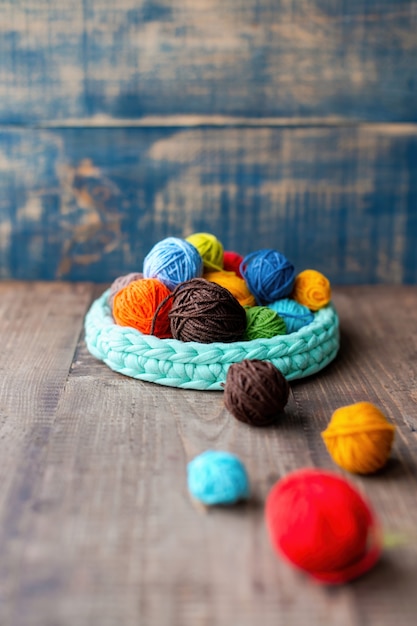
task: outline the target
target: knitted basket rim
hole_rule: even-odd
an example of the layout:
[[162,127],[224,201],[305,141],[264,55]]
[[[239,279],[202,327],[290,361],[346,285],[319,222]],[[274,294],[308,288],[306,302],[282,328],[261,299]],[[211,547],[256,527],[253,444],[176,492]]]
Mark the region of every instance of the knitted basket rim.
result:
[[154,336],[143,334],[136,329],[115,324],[108,302],[109,288],[93,303],[85,318],[85,339],[88,350],[93,356],[102,361],[112,370],[130,377],[167,386],[203,390],[222,390],[229,366],[244,359],[258,359],[271,361],[288,380],[304,378],[320,371],[335,358],[339,348],[339,320],[336,310],[331,303],[314,314],[314,320],[296,332],[271,338],[227,343],[218,342],[207,344],[195,342],[184,342],[173,339],[160,339]]

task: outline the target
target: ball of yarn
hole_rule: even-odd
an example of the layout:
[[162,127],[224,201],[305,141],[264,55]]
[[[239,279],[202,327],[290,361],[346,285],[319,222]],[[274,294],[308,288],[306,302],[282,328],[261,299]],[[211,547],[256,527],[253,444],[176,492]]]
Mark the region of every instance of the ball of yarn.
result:
[[257,305],[254,297],[250,292],[245,281],[233,273],[222,271],[214,271],[210,272],[204,273],[203,278],[209,281],[220,285],[227,289],[238,301],[243,306],[247,306],[251,307]]
[[240,267],[240,271],[248,286],[250,291],[255,297],[258,304],[263,305],[270,303],[290,295],[293,288],[295,276],[295,271],[294,267],[283,254],[277,251],[269,249],[263,249],[254,252],[244,257]]
[[224,404],[230,413],[239,420],[253,426],[267,426],[276,422],[287,403],[290,389],[288,382],[279,370],[271,362],[254,359],[250,360],[246,359],[238,363],[234,363],[229,367],[224,388]]
[[156,278],[172,290],[180,283],[202,275],[203,269],[203,261],[198,251],[192,244],[185,240],[173,237],[169,237],[162,240],[155,245],[153,247],[144,259],[143,272],[145,278]]
[[348,471],[360,474],[367,474],[375,472],[385,465],[389,457],[395,434],[395,427],[389,423],[384,415],[376,406],[369,402],[359,402],[348,406],[341,407],[334,412],[326,430],[322,432],[322,437],[328,451],[332,458],[339,466]]
[[320,581],[333,584],[346,582],[364,573],[374,565],[380,556],[381,548],[380,532],[371,507],[354,487],[337,475],[316,469],[305,469],[293,472],[276,483],[267,497],[265,512],[267,525],[271,541],[277,552],[283,556],[296,566]]
[[267,306],[277,313],[285,322],[288,334],[296,332],[305,326],[311,323],[314,319],[314,314],[306,307],[292,299],[288,298],[283,298],[267,305]]
[[317,311],[327,305],[331,299],[331,288],[329,280],[321,273],[315,270],[308,269],[303,271],[296,276],[292,295],[293,299],[313,311]]
[[142,273],[132,272],[125,275],[123,275],[115,279],[109,288],[108,301],[110,308],[114,307],[113,306],[113,301],[116,294],[122,289],[135,280],[139,280],[144,277]]
[[243,256],[233,251],[224,251],[223,258],[223,266],[224,270],[234,272],[237,276],[242,277],[240,271],[240,265],[243,260]]
[[187,465],[188,488],[192,496],[206,505],[232,504],[249,497],[249,479],[245,468],[241,460],[236,456],[227,452],[208,450],[195,458]]
[[243,338],[246,341],[264,338],[270,338],[279,335],[283,335],[287,333],[286,326],[284,320],[280,317],[271,309],[265,306],[253,306],[255,307],[246,308],[246,329]]
[[[171,300],[167,299],[171,292],[163,283],[156,279],[145,279],[133,281],[115,295],[113,305],[113,316],[117,324],[134,328],[145,334],[153,334],[160,338],[167,338],[171,337],[170,322],[168,315],[171,307]],[[159,312],[157,317],[155,317],[156,310],[160,307]]]
[[169,315],[173,337],[182,341],[194,341],[202,343],[223,342],[227,343],[241,340],[246,327],[246,317],[245,310],[228,290],[221,286],[201,278],[197,278],[183,283],[177,287],[173,293],[173,302]]
[[223,270],[223,255],[224,251],[223,246],[219,240],[213,235],[209,233],[194,233],[185,239],[196,248],[203,259],[204,269],[205,271],[218,270]]

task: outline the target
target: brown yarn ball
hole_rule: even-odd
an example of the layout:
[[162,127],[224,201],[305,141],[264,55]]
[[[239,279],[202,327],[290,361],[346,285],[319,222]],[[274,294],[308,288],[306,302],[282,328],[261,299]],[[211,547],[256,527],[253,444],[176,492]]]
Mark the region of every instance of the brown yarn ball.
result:
[[132,272],[125,275],[120,276],[114,280],[109,289],[108,300],[109,307],[113,309],[113,303],[115,295],[125,287],[132,282],[143,278],[143,274],[136,272]]
[[268,426],[275,422],[287,403],[290,389],[288,382],[279,370],[270,362],[256,359],[252,360],[246,359],[240,362],[232,364],[229,368],[224,389],[224,403],[229,412],[239,420],[253,426]]
[[223,342],[227,343],[241,340],[246,327],[246,314],[244,309],[233,295],[224,287],[201,278],[195,278],[179,284],[172,294],[173,302],[169,315],[172,335],[176,339],[183,341],[193,341],[202,343]]

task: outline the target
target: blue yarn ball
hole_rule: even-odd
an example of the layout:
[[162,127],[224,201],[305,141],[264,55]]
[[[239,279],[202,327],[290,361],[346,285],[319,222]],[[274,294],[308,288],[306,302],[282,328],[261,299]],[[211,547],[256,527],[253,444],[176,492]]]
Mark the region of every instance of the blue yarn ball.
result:
[[285,299],[278,300],[267,305],[270,308],[277,313],[279,317],[283,318],[286,324],[287,333],[292,333],[311,323],[314,319],[314,315],[308,308],[292,299],[287,298]]
[[191,244],[183,239],[171,237],[162,240],[155,245],[146,256],[144,260],[143,270],[144,278],[156,278],[172,290],[180,283],[187,281],[193,278],[201,277],[203,272],[203,262],[201,256],[195,247]]
[[232,504],[249,497],[249,480],[245,467],[238,457],[228,452],[209,450],[192,459],[187,465],[188,488],[192,496],[206,505]]
[[243,260],[240,266],[241,273],[247,284],[250,291],[254,296],[258,305],[265,305],[290,295],[292,291],[295,279],[295,269],[285,256],[276,250],[268,249],[262,249],[249,254]]

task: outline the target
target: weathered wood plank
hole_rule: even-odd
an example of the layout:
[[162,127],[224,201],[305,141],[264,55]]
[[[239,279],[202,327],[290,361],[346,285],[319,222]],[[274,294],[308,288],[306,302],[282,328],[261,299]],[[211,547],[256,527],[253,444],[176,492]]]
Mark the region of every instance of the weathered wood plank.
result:
[[[401,287],[336,288],[334,300],[340,314],[343,334],[340,357],[316,377],[293,384],[285,419],[275,428],[253,429],[233,419],[224,408],[221,393],[177,390],[140,382],[115,374],[88,354],[81,339],[64,389],[44,410],[43,391],[46,377],[67,372],[90,286],[43,286],[1,285],[1,343],[7,342],[9,369],[3,369],[1,399],[7,406],[0,444],[4,488],[0,502],[0,620],[2,625],[37,626],[107,626],[238,625],[297,626],[301,623],[376,626],[411,626],[417,606],[413,587],[417,572],[415,533],[417,510],[414,497],[417,477],[416,444],[414,420],[416,367],[414,332],[417,320],[417,289]],[[371,499],[387,532],[403,533],[407,543],[388,550],[380,564],[370,574],[347,586],[329,590],[312,583],[272,555],[263,521],[263,501],[273,482],[295,468],[314,465],[337,470],[327,455],[319,435],[335,407],[362,398],[377,402],[398,427],[391,463],[375,477],[351,478]],[[240,455],[249,471],[254,494],[246,505],[203,513],[191,503],[186,487],[186,462],[206,448],[228,449]],[[47,348],[41,360],[36,346],[40,341]],[[23,384],[31,371],[30,394]],[[25,347],[27,356],[23,370],[20,355]],[[12,410],[17,401],[21,412]]]
[[111,118],[134,118],[158,114],[221,114],[250,116],[307,117],[337,116],[348,119],[391,121],[416,121],[417,82],[415,73],[417,12],[414,0],[357,0],[349,2],[324,0],[241,2],[229,0],[118,0],[117,6],[108,0],[74,0],[64,3],[53,0],[28,0],[21,2],[5,0],[0,7],[0,122],[18,124],[99,116]]
[[[334,300],[340,315],[342,334],[342,350],[336,361],[325,371],[315,378],[293,386],[293,391],[299,405],[303,407],[308,417],[306,421],[309,446],[314,464],[321,467],[334,470],[335,466],[325,450],[320,433],[326,426],[333,411],[340,406],[363,400],[374,402],[395,423],[397,430],[391,459],[385,470],[373,476],[357,478],[343,473],[368,494],[384,524],[384,531],[401,537],[398,547],[386,551],[383,561],[370,577],[356,583],[354,588],[357,623],[378,625],[379,620],[406,625],[414,623],[416,606],[413,599],[413,580],[417,574],[417,536],[415,530],[417,522],[415,499],[417,476],[417,421],[415,417],[417,405],[417,344],[415,334],[417,319],[417,288],[347,287],[336,291]],[[384,580],[393,582],[385,587]]]
[[[53,283],[14,283],[0,282],[0,335],[1,339],[0,362],[0,449],[0,622],[5,625],[22,623],[17,613],[12,620],[10,600],[15,591],[15,583],[21,573],[20,548],[31,533],[32,513],[37,516],[37,506],[47,508],[48,503],[38,501],[37,482],[44,470],[44,461],[51,429],[72,362],[84,314],[91,300],[91,286]],[[48,583],[53,589],[55,581],[52,573]],[[30,553],[30,543],[26,545]]]
[[309,266],[326,272],[334,283],[416,282],[417,125],[362,125],[358,127],[310,128],[176,128],[1,130],[0,136],[0,277],[110,281],[117,276],[142,267],[143,258],[153,244],[168,235],[185,236],[194,231],[214,232],[227,248],[246,253],[261,247],[275,247],[285,252],[299,270]]

